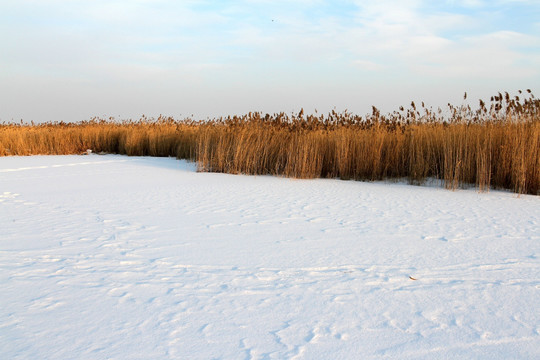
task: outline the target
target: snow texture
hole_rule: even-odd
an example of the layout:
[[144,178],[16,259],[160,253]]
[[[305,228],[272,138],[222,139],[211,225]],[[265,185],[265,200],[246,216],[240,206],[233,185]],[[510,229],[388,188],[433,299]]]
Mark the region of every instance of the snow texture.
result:
[[475,189],[454,191],[395,183],[370,183],[324,179],[298,180],[264,176],[246,176],[195,172],[195,165],[174,159],[92,155],[81,156],[0,157],[0,346],[2,359],[432,359],[463,358],[488,359],[540,359],[540,198],[505,192],[478,193]]

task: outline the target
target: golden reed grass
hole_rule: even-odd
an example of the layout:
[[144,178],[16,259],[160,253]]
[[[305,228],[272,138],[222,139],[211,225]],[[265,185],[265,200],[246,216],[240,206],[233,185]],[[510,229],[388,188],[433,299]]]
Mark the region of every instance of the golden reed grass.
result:
[[156,120],[143,118],[136,122],[95,119],[79,123],[5,124],[0,125],[0,156],[44,154],[79,154],[89,149],[99,152],[144,156],[168,156],[197,161],[199,170],[243,174],[267,174],[301,178],[323,177],[362,180],[374,180],[408,178],[410,183],[421,183],[430,178],[440,180],[449,190],[472,183],[481,190],[492,188],[509,189],[518,193],[540,194],[540,101],[528,92],[511,98],[508,93],[492,96],[489,107],[482,100],[475,111],[469,106],[449,106],[447,113],[411,103],[410,108],[383,115],[374,107],[372,114],[362,117],[345,112],[341,113],[332,112],[325,116],[304,115],[302,110],[298,115],[250,113],[246,115],[215,119],[210,121],[175,120],[171,118],[161,117]]

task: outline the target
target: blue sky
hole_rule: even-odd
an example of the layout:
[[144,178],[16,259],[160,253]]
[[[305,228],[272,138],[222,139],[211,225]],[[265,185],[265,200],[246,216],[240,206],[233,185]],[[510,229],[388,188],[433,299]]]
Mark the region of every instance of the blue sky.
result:
[[540,1],[514,0],[403,0],[399,1],[247,0],[237,1],[91,0],[0,0],[0,121],[61,121],[79,121],[95,116],[137,119],[140,115],[155,116],[162,114],[182,118],[193,115],[202,118],[258,111],[267,112],[296,112],[302,107],[308,112],[346,109],[361,114],[369,113],[372,104],[388,113],[415,99],[437,107],[449,102],[460,104],[465,90],[475,105],[478,98],[487,98],[497,92],[531,88],[538,93],[540,81]]

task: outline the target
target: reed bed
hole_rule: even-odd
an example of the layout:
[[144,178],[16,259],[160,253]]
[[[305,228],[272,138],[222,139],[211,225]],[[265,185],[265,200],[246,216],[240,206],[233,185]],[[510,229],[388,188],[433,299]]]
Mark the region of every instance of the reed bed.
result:
[[480,100],[477,109],[472,109],[470,105],[449,106],[445,111],[411,103],[410,108],[383,115],[374,106],[370,115],[360,116],[345,112],[333,112],[321,116],[298,114],[268,114],[254,113],[205,121],[181,120],[165,117],[118,122],[113,119],[98,119],[77,123],[13,124],[5,123],[0,126],[0,156],[46,154],[81,154],[88,149],[99,152],[144,156],[172,156],[197,162],[199,171],[205,171],[260,175],[266,174],[300,178],[335,178],[361,180],[406,179],[411,183],[420,184],[429,179],[437,179],[448,189],[475,185],[480,191],[492,188],[508,189],[518,193],[540,195],[540,102],[529,90],[512,97],[507,93],[494,95],[488,104]]

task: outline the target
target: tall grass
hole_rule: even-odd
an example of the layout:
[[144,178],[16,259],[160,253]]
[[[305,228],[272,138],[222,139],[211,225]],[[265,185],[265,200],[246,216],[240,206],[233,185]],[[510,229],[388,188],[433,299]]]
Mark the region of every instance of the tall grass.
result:
[[198,131],[195,122],[177,122],[170,118],[161,117],[156,120],[142,119],[137,122],[127,121],[118,123],[111,120],[107,121],[98,119],[79,123],[47,123],[35,125],[15,124],[6,124],[0,125],[0,156],[15,155],[57,154],[80,154],[91,148],[94,152],[101,152],[123,154],[135,156],[173,156],[184,159],[196,160],[194,150]]
[[121,122],[96,119],[83,123],[9,124],[0,125],[0,155],[63,154],[77,154],[91,148],[94,152],[116,153],[129,155],[170,156],[197,161],[199,170],[244,174],[267,174],[301,178],[327,177],[360,180],[373,180],[406,178],[412,183],[422,183],[428,178],[439,179],[448,190],[472,184],[482,191],[491,188],[509,189],[518,193],[540,194],[540,101],[529,92],[512,97],[507,93],[492,97],[489,106],[481,100],[477,109],[472,109],[469,105],[449,106],[446,112],[411,103],[410,107],[383,116],[375,107],[370,115],[362,116],[334,111],[324,116],[304,115],[303,111],[296,115],[251,113],[244,115],[198,122],[189,120],[179,121],[164,117]]

